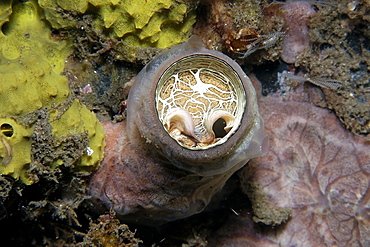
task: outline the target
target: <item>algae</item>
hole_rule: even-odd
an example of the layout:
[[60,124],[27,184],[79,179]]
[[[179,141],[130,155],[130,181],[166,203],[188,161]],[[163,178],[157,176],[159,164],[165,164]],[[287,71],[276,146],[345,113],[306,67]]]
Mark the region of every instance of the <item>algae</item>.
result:
[[[67,110],[58,117],[58,111],[50,111],[50,120],[52,128],[52,135],[59,139],[78,133],[86,133],[88,140],[88,146],[83,151],[79,165],[79,170],[91,170],[87,167],[97,167],[97,161],[103,160],[104,138],[104,132],[103,128],[93,113],[89,110],[78,100],[74,100]],[[56,162],[61,164],[65,163],[60,161],[55,161]]]
[[2,104],[0,104],[0,114],[4,116],[17,115],[23,116],[44,106],[49,106],[53,103],[62,102],[69,94],[67,79],[59,74],[63,71],[64,65],[64,60],[71,51],[71,46],[65,41],[55,42],[50,39],[50,29],[39,17],[39,9],[36,3],[32,2],[26,2],[28,3],[15,5],[9,22],[4,24],[0,33],[0,81],[2,86],[0,88],[0,96]]
[[149,47],[166,48],[185,41],[191,33],[192,27],[195,22],[195,8],[197,1],[150,0],[120,1],[115,0],[107,1],[95,0],[73,1],[47,0],[38,0],[45,13],[45,17],[51,24],[53,28],[61,29],[59,28],[69,29],[74,28],[78,22],[75,16],[83,14],[92,16],[93,29],[98,33],[105,34],[107,38],[114,39],[128,46],[137,47]]
[[137,247],[144,242],[135,237],[135,232],[131,232],[128,226],[124,224],[121,224],[119,220],[114,215],[110,215],[106,214],[100,216],[97,223],[91,222],[90,225],[90,230],[84,238],[84,240],[81,244],[81,246],[118,246]]
[[0,158],[1,162],[0,167],[0,174],[11,174],[15,179],[20,177],[27,183],[29,183],[25,175],[26,168],[31,161],[30,151],[31,149],[31,142],[30,137],[32,133],[32,130],[23,126],[15,121],[14,119],[8,117],[4,118],[0,118]]
[[340,87],[332,89],[328,89],[322,88],[328,108],[333,110],[344,126],[352,132],[360,136],[366,140],[370,140],[370,78],[369,74],[370,70],[370,35],[369,31],[370,19],[370,5],[365,1],[354,1],[350,3],[343,0],[335,3],[335,5],[319,5],[320,9],[311,21],[309,33],[311,38],[312,45],[312,49],[298,57],[297,65],[304,68],[311,77],[315,77],[328,78],[327,81],[337,81]]
[[[35,122],[41,117],[40,110],[46,111],[53,131],[49,141],[60,143],[66,138],[86,133],[88,143],[84,150],[73,150],[79,153],[74,161],[76,167],[97,167],[102,159],[104,144],[104,134],[103,129],[93,113],[78,101],[72,100],[67,78],[61,75],[64,68],[64,62],[66,58],[72,51],[72,42],[68,40],[52,40],[51,35],[51,27],[41,19],[41,10],[35,1],[30,1],[23,3],[17,3],[9,9],[10,3],[0,10],[2,19],[0,23],[3,23],[0,35],[0,131],[0,174],[9,175],[16,179],[20,179],[23,183],[28,184],[38,181],[38,176],[32,172],[39,157],[47,154],[39,153],[36,158],[31,148],[38,136],[42,136],[43,132],[35,132]],[[42,166],[51,166],[48,171],[52,173],[54,168],[59,165],[66,165],[65,159],[60,155],[50,162],[38,164]],[[56,150],[62,151],[65,145],[56,145]],[[76,170],[85,170],[80,168]],[[48,174],[39,174],[45,176]]]
[[5,22],[9,21],[9,17],[12,12],[12,4],[11,6],[12,1],[10,0],[4,0],[0,2],[0,26],[2,26]]

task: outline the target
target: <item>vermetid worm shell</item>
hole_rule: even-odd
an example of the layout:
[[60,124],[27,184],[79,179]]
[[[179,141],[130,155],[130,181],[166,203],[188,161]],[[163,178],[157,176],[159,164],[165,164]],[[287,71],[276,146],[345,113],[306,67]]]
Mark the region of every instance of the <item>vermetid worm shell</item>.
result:
[[162,223],[186,217],[202,211],[215,193],[219,191],[230,176],[237,170],[246,164],[248,160],[266,153],[268,148],[268,139],[263,129],[263,124],[257,106],[256,93],[249,79],[236,62],[222,53],[205,49],[197,36],[193,36],[185,43],[175,46],[159,55],[146,65],[136,78],[128,97],[127,120],[118,124],[104,123],[107,145],[105,149],[105,157],[100,168],[91,180],[90,187],[91,195],[113,209],[124,219],[144,224],[153,224]]

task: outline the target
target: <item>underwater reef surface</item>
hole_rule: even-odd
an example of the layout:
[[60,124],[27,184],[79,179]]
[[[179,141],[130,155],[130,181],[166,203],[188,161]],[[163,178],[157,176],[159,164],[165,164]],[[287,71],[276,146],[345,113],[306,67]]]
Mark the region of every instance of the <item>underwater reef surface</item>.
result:
[[[197,1],[175,0],[106,1],[100,0],[3,0],[0,5],[0,224],[6,229],[0,232],[4,246],[205,246],[256,246],[313,245],[322,246],[369,245],[369,200],[370,66],[370,4],[369,0],[349,1],[283,1],[205,0]],[[271,148],[266,156],[253,160],[227,183],[223,191],[217,194],[203,213],[156,227],[145,227],[118,220],[114,212],[91,203],[87,187],[90,176],[103,158],[104,134],[100,121],[120,122],[126,118],[126,101],[131,85],[130,81],[142,67],[163,49],[187,40],[192,33],[200,37],[207,48],[221,51],[236,60],[248,74],[254,73],[262,85],[254,84],[263,94],[259,100],[259,107],[269,135]],[[299,52],[295,59],[283,61],[283,45],[296,47]],[[307,15],[296,15],[303,11],[308,11]]]
[[66,57],[72,51],[71,46],[67,41],[52,40],[50,30],[45,22],[41,20],[41,11],[35,1],[29,1],[22,4],[16,4],[8,9],[9,21],[3,24],[0,36],[1,40],[0,69],[1,76],[0,101],[0,127],[2,131],[0,153],[2,164],[0,168],[0,173],[11,177],[28,185],[38,181],[42,176],[46,176],[50,173],[50,179],[57,179],[53,177],[54,169],[62,165],[78,171],[90,171],[97,167],[103,156],[104,140],[104,135],[102,127],[94,114],[87,109],[79,100],[71,97],[67,78],[61,75]]
[[[370,242],[369,231],[369,204],[370,190],[369,186],[370,148],[370,143],[347,131],[333,113],[325,109],[319,108],[307,100],[308,96],[302,86],[287,94],[285,98],[273,95],[262,98],[259,103],[261,113],[265,123],[265,129],[270,138],[270,149],[267,155],[253,159],[246,167],[242,168],[239,174],[243,190],[248,193],[254,187],[261,189],[262,194],[268,197],[267,201],[276,207],[292,209],[290,219],[285,223],[275,228],[265,229],[259,225],[252,222],[248,212],[243,211],[237,216],[232,216],[229,220],[211,239],[211,246],[319,246],[323,245],[334,246],[368,246]],[[264,222],[271,217],[272,210],[262,205],[258,205],[252,208],[254,222]]]
[[[63,1],[55,0],[39,0],[38,2],[44,13],[45,19],[49,21],[52,27],[59,30],[72,30],[77,28],[81,31],[85,31],[85,36],[80,36],[76,41],[80,47],[82,53],[89,53],[84,49],[85,43],[89,43],[95,46],[93,54],[98,55],[110,49],[114,46],[115,54],[115,58],[119,60],[134,61],[146,58],[148,53],[152,53],[158,48],[162,49],[186,41],[191,33],[193,24],[195,23],[196,17],[195,11],[198,1],[179,1],[167,0],[155,1],[151,0],[147,1],[143,0],[134,1],[104,0]],[[154,49],[142,49],[150,47]]]
[[[325,101],[317,103],[322,107],[332,109],[348,130],[369,140],[370,126],[370,98],[369,85],[370,47],[368,27],[370,18],[368,1],[293,1],[266,3],[262,1],[238,1],[232,2],[220,0],[216,1],[203,1],[198,8],[208,13],[199,17],[193,32],[201,37],[203,42],[207,48],[219,50],[233,57],[240,63],[248,65],[265,65],[269,62],[277,62],[283,60],[290,66],[287,70],[295,75],[299,74],[305,78],[295,78],[295,83],[300,83],[308,81],[319,86],[325,95]],[[274,64],[268,70],[273,70]],[[283,47],[292,47],[287,50]],[[246,66],[248,71],[251,66]]]

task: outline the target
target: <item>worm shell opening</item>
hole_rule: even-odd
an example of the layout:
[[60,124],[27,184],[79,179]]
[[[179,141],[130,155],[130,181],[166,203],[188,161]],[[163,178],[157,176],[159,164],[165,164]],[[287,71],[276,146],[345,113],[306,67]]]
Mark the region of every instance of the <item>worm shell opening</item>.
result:
[[240,78],[233,68],[223,61],[214,56],[204,55],[193,55],[185,57],[174,63],[168,68],[164,72],[160,78],[156,88],[156,109],[160,120],[164,128],[177,143],[184,147],[192,150],[207,149],[223,143],[238,129],[244,112],[246,101],[245,90]]

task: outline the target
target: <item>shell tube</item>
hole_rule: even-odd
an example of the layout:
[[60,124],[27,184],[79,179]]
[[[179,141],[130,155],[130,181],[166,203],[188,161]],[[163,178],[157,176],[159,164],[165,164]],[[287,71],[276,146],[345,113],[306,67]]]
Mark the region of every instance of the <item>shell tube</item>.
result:
[[[105,123],[107,146],[105,150],[106,154],[101,166],[92,179],[90,185],[91,195],[113,209],[124,219],[143,224],[158,224],[186,217],[202,211],[214,194],[220,190],[231,175],[247,163],[249,159],[265,154],[268,148],[268,139],[263,129],[263,123],[258,111],[256,94],[251,82],[238,64],[224,54],[204,48],[198,36],[193,36],[186,42],[176,46],[160,54],[147,64],[137,76],[129,94],[127,102],[127,121],[117,124]],[[224,135],[215,134],[209,124],[217,122],[216,116],[224,120]]]
[[[128,100],[127,125],[127,131],[130,141],[139,145],[148,141],[152,143],[176,166],[203,176],[210,176],[226,172],[236,165],[229,161],[230,159],[241,154],[247,160],[262,154],[260,150],[248,150],[249,145],[258,131],[263,132],[263,125],[262,120],[258,112],[257,102],[255,90],[250,80],[245,74],[237,63],[225,55],[219,52],[209,50],[203,47],[201,42],[197,36],[192,36],[189,41],[174,47],[158,56],[145,67],[138,75],[130,92]],[[215,146],[209,149],[201,150],[190,150],[183,147],[176,142],[164,129],[158,118],[155,99],[156,89],[157,84],[166,69],[183,58],[190,56],[194,58],[197,56],[209,56],[221,60],[230,66],[240,78],[245,92],[246,103],[240,125],[235,133],[231,135],[229,139],[221,145]]]

